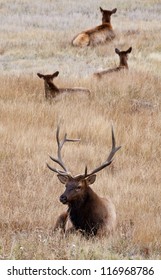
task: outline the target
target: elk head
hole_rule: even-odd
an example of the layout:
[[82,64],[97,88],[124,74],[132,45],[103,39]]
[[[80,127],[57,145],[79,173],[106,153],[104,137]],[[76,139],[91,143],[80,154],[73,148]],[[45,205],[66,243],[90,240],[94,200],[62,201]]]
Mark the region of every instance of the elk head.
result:
[[116,8],[112,10],[103,10],[100,6],[100,10],[102,14],[102,23],[110,23],[111,19],[111,15],[115,13],[116,13],[117,9]]
[[88,194],[87,188],[88,189],[90,185],[94,183],[96,179],[96,173],[100,171],[111,164],[113,158],[115,154],[121,147],[122,146],[116,147],[114,134],[113,127],[112,130],[112,148],[110,153],[105,162],[90,172],[88,174],[86,165],[84,174],[80,174],[75,176],[72,176],[70,172],[67,169],[65,165],[62,160],[61,154],[61,150],[65,142],[76,142],[81,140],[79,139],[69,139],[67,138],[67,134],[65,134],[64,138],[61,142],[59,139],[59,126],[57,129],[56,136],[58,147],[58,157],[54,158],[50,155],[50,159],[60,165],[63,170],[59,170],[55,168],[51,167],[47,162],[47,167],[52,171],[58,174],[57,176],[61,183],[65,184],[65,192],[60,196],[60,200],[63,204],[67,204],[69,205],[75,202],[79,204],[80,203],[85,199]]
[[48,83],[52,83],[53,79],[57,77],[59,75],[59,71],[56,71],[56,72],[52,74],[45,75],[38,73],[37,72],[37,76],[40,78],[42,78]]
[[116,48],[115,51],[117,55],[118,53],[120,60],[120,66],[124,66],[128,68],[127,62],[128,58],[128,54],[131,53],[132,49],[132,47],[131,47],[125,51],[120,51],[120,50]]

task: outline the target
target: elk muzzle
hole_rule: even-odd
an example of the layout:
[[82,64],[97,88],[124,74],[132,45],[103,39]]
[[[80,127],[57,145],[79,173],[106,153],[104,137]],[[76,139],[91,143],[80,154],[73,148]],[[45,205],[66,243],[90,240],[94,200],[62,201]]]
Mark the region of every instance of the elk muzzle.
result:
[[60,202],[64,204],[67,204],[67,196],[63,194],[60,196]]

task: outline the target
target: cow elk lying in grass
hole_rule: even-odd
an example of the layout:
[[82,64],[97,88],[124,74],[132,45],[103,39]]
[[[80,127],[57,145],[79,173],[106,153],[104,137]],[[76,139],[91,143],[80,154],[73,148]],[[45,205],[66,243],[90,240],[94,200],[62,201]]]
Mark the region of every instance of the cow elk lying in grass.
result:
[[53,79],[57,77],[59,74],[59,72],[57,70],[55,73],[51,74],[45,75],[38,73],[37,74],[39,78],[43,78],[44,80],[44,91],[45,97],[46,99],[50,98],[54,98],[59,95],[61,94],[70,93],[86,93],[90,94],[90,91],[88,89],[80,87],[66,88],[59,88],[53,83]]
[[101,71],[94,73],[94,76],[100,78],[107,74],[115,72],[117,72],[124,69],[128,69],[128,62],[127,64],[128,58],[128,54],[131,53],[132,49],[132,48],[131,46],[128,50],[124,51],[120,51],[120,50],[116,48],[115,50],[116,54],[120,55],[119,56],[120,62],[119,66],[114,68]]
[[95,28],[84,31],[75,36],[73,40],[72,41],[72,45],[75,46],[83,47],[91,45],[95,45],[104,43],[107,41],[111,41],[115,36],[111,23],[111,15],[115,13],[116,13],[117,9],[116,8],[110,11],[111,10],[103,10],[100,6],[100,10],[102,14],[102,24],[98,26],[95,27]]
[[60,202],[67,205],[68,209],[59,216],[56,222],[54,230],[60,229],[62,232],[66,234],[70,232],[77,231],[81,232],[84,236],[101,236],[112,233],[114,231],[116,223],[116,214],[115,207],[110,198],[103,198],[98,196],[92,189],[90,185],[94,183],[96,179],[96,173],[100,171],[111,164],[113,158],[115,154],[122,146],[116,147],[114,133],[112,128],[112,148],[110,153],[106,161],[92,171],[87,173],[87,168],[86,166],[84,174],[81,174],[74,176],[68,171],[65,165],[62,160],[61,154],[61,150],[65,142],[73,141],[71,142],[79,141],[79,139],[68,139],[66,133],[63,140],[59,141],[59,128],[58,126],[56,136],[58,147],[58,157],[54,158],[50,156],[50,159],[59,164],[62,170],[57,169],[52,167],[47,164],[48,168],[59,175],[57,175],[61,183],[65,185],[65,189],[64,193],[60,197]]

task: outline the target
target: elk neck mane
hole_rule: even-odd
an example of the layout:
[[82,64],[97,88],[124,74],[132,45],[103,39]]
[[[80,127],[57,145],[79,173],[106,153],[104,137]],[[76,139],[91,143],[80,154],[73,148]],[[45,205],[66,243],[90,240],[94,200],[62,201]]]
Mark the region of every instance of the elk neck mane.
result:
[[[95,216],[91,210],[95,208],[97,205],[98,197],[96,193],[89,187],[87,187],[87,189],[84,195],[81,200],[77,201],[74,202],[69,205],[68,212],[70,218],[74,226],[77,230],[81,230],[83,234],[83,232],[87,235],[96,235],[101,222],[99,219],[99,221],[97,220],[96,222]],[[102,222],[103,224],[103,219]]]
[[53,83],[48,81],[47,83],[45,80],[45,86],[48,86],[46,87],[56,92],[59,92],[59,90]]

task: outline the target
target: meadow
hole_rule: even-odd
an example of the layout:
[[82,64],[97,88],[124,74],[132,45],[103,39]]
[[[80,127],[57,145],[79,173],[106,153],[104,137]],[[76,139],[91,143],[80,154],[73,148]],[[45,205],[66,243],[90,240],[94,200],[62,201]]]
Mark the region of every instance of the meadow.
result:
[[[127,0],[101,1],[92,0],[86,1],[62,0],[58,1],[0,0],[0,68],[1,72],[0,83],[0,168],[1,172],[0,185],[1,196],[0,211],[0,259],[161,259],[161,173],[160,169],[161,149],[161,36],[160,28],[161,16],[161,5],[160,0],[131,1]],[[58,215],[67,208],[59,202],[59,196],[64,192],[64,186],[60,184],[56,175],[46,167],[46,162],[51,163],[48,154],[55,156],[57,149],[55,137],[56,129],[59,123],[61,128],[61,137],[66,131],[70,138],[81,138],[80,143],[67,143],[63,150],[63,160],[74,175],[84,172],[85,164],[90,171],[104,161],[109,153],[111,146],[111,124],[113,125],[117,144],[122,146],[121,150],[117,153],[111,166],[101,171],[92,187],[100,196],[110,196],[115,205],[117,214],[117,227],[115,233],[108,238],[93,238],[88,240],[76,233],[64,238],[59,233],[53,233],[54,224]],[[76,48],[71,45],[71,41],[77,33],[101,23],[100,5],[103,9],[110,9],[117,8],[117,13],[112,16],[112,24],[117,37],[109,43],[100,46],[83,48]],[[37,77],[36,72],[46,74],[60,71],[59,77],[55,80],[56,84],[63,87],[81,86],[91,89],[91,97],[68,94],[51,101],[45,100],[43,81]],[[93,78],[93,73],[98,70],[114,67],[120,63],[114,49],[127,50],[131,45],[133,49],[128,60],[129,70],[111,74],[99,81]]]

